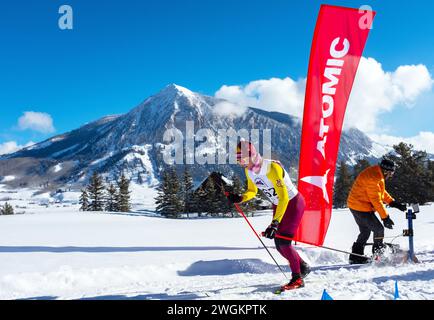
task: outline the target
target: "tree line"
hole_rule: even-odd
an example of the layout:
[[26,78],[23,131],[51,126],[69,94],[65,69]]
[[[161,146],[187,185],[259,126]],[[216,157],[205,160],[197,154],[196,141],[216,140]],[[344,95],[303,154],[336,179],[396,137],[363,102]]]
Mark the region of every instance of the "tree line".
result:
[[102,176],[95,172],[94,172],[87,186],[81,190],[81,195],[79,201],[80,207],[80,211],[99,211],[122,212],[128,212],[131,210],[130,195],[130,182],[123,173],[116,184],[111,183],[107,185],[104,184]]
[[[393,151],[385,156],[396,163],[397,167],[393,176],[390,180],[386,180],[386,189],[397,201],[407,203],[416,203],[423,204],[434,201],[434,161],[430,160],[427,153],[423,151],[416,151],[411,144],[402,143],[393,146]],[[335,208],[346,208],[347,198],[353,183],[359,173],[371,165],[367,160],[362,159],[357,161],[356,165],[352,168],[341,160],[336,173],[336,179],[334,189],[334,197],[333,202]]]
[[[190,214],[195,213],[200,217],[205,215],[214,217],[221,216],[227,216],[234,217],[238,216],[236,209],[228,200],[213,178],[211,177],[214,173],[206,179],[198,188],[194,188],[193,179],[187,167],[179,177],[174,167],[168,167],[161,173],[161,182],[157,188],[157,195],[155,199],[157,213],[163,216],[173,218],[178,218],[182,215],[189,217]],[[231,178],[232,184],[225,187],[225,191],[242,194],[245,187],[235,173]],[[254,211],[260,208],[261,198],[257,197],[256,199],[247,203],[241,205],[244,212],[249,215],[253,215]]]

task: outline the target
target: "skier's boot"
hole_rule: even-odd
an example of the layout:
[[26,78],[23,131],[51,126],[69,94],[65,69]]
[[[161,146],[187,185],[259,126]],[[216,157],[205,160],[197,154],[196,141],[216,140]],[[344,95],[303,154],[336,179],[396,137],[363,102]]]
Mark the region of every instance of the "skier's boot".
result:
[[365,264],[369,262],[369,259],[364,257],[360,257],[359,255],[364,255],[364,248],[365,246],[356,242],[355,242],[352,247],[352,253],[357,254],[357,255],[350,254],[349,261],[350,264]]
[[300,263],[300,268],[301,278],[303,279],[311,272],[311,268],[310,267],[305,261],[301,260]]
[[293,272],[291,281],[287,284],[286,284],[281,287],[281,291],[285,291],[292,290],[304,287],[304,282],[302,278],[300,273],[294,273]]

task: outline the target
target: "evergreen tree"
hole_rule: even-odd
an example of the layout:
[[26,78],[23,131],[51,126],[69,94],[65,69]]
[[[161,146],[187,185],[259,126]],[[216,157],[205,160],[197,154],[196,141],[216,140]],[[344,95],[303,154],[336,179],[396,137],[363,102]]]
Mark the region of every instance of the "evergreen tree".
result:
[[156,202],[157,206],[156,208],[158,213],[165,216],[170,217],[177,217],[183,210],[183,206],[181,196],[181,186],[178,178],[176,173],[174,169],[171,168],[162,173],[162,180],[160,184],[157,189],[157,193]]
[[119,182],[118,183],[119,192],[118,193],[118,200],[116,205],[118,210],[121,212],[128,212],[131,210],[130,195],[131,191],[129,189],[130,181],[126,178],[124,174],[122,174],[122,175]]
[[87,192],[89,196],[90,203],[89,207],[89,211],[103,211],[104,207],[104,189],[103,180],[101,176],[95,172],[94,172],[91,178],[90,183],[87,188]]
[[167,195],[169,192],[169,175],[167,170],[166,170],[162,172],[161,177],[161,181],[157,187],[156,189],[157,193],[157,195],[155,199],[156,207],[156,211],[160,214],[165,216],[169,207],[169,201]]
[[172,208],[173,215],[174,217],[178,217],[183,211],[183,203],[182,192],[181,183],[179,179],[175,169],[171,169],[170,171],[169,169],[170,185],[169,200],[171,204]]
[[8,203],[6,202],[2,208],[1,207],[1,211],[0,209],[2,215],[12,215],[14,214],[14,210],[12,206]]
[[212,215],[213,216],[217,216],[220,211],[220,205],[219,205],[217,192],[222,193],[218,190],[217,190],[214,182],[212,178],[208,178],[205,185],[205,197],[202,202],[204,206],[203,208],[205,213],[206,212]]
[[120,199],[119,194],[118,196],[118,191],[115,186],[111,183],[107,189],[107,193],[105,210],[111,212],[118,212],[119,210],[118,203]]
[[199,189],[195,191],[193,187],[189,201],[189,205],[190,209],[189,212],[193,213],[197,213],[199,217],[200,217],[203,212],[202,210],[203,210],[201,201],[201,194]]
[[358,159],[356,164],[353,168],[353,180],[355,180],[361,172],[371,166],[371,165],[368,160],[364,159]]
[[394,175],[390,181],[386,181],[386,188],[389,192],[397,201],[409,203],[417,203],[424,204],[431,200],[431,196],[432,184],[431,175],[428,169],[428,160],[427,153],[422,151],[415,151],[412,145],[401,142],[400,144],[394,145],[395,155],[389,153],[388,157],[396,162],[397,168]]
[[353,180],[350,173],[349,168],[344,161],[341,161],[337,171],[337,175],[335,183],[334,188],[333,204],[334,208],[342,208],[346,207],[347,200],[349,192],[351,188]]
[[429,180],[430,180],[431,187],[430,190],[430,200],[428,201],[434,202],[434,161],[428,161],[428,171],[430,176]]
[[89,201],[89,197],[85,187],[84,189],[81,190],[81,195],[79,199],[80,209],[78,210],[83,211],[89,211],[89,205],[90,207]]
[[195,210],[198,214],[199,218],[200,216],[201,218],[202,214],[207,213],[207,210],[205,202],[206,202],[207,198],[207,194],[204,189],[205,188],[199,188],[194,194],[194,206]]
[[194,192],[193,188],[194,188],[192,176],[191,175],[187,168],[185,168],[183,176],[182,192],[183,204],[183,212],[188,214],[194,212],[195,202]]

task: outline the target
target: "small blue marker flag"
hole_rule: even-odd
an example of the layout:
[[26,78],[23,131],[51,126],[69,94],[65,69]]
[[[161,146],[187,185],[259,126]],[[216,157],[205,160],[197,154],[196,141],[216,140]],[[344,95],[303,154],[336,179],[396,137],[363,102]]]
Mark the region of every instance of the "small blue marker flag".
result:
[[321,299],[322,300],[333,300],[333,298],[327,293],[326,289],[324,289]]
[[398,283],[399,282],[395,281],[395,287],[394,300],[396,300],[400,298],[398,288]]

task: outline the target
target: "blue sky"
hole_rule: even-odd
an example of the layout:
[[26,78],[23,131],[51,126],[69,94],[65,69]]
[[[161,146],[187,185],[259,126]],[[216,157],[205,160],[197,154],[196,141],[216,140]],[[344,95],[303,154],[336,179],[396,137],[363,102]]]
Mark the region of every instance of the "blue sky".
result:
[[[2,1],[0,5],[0,38],[2,43],[0,53],[0,144],[13,141],[22,146],[29,141],[37,142],[56,134],[71,130],[106,115],[125,113],[149,96],[171,83],[176,83],[197,92],[213,95],[224,85],[246,85],[255,80],[289,77],[295,81],[306,77],[311,41],[321,1],[289,0],[166,0],[81,1],[29,0],[25,1]],[[337,1],[329,0],[325,3],[358,8],[366,3],[378,12],[363,56],[375,58],[385,72],[394,72],[399,66],[423,64],[432,76],[434,72],[434,22],[431,16],[434,9],[434,2],[417,0],[402,5],[394,1]],[[387,129],[390,136],[415,137],[422,131],[434,132],[434,94],[432,88],[418,95],[410,108],[400,100],[394,100],[393,111],[379,114],[377,127]],[[64,4],[71,5],[74,11],[74,30],[62,30],[58,29],[59,7]],[[27,110],[50,115],[53,122],[51,127],[25,126]]]

